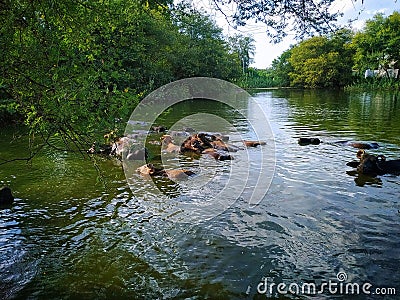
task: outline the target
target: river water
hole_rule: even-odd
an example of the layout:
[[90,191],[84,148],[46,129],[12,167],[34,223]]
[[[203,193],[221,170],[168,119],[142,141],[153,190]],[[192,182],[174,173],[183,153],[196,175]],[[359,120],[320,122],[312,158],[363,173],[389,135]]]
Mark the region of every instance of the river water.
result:
[[[30,163],[18,161],[0,166],[0,183],[11,187],[16,198],[13,206],[0,209],[0,299],[263,299],[267,297],[307,298],[311,295],[301,295],[302,283],[314,283],[318,291],[317,299],[345,298],[375,299],[377,292],[392,293],[396,289],[397,295],[386,299],[396,299],[400,293],[400,177],[389,175],[372,178],[357,176],[345,164],[355,158],[357,150],[334,142],[348,140],[380,143],[381,148],[369,152],[384,154],[388,159],[400,158],[400,96],[392,93],[346,93],[339,91],[270,90],[251,94],[252,98],[266,113],[274,135],[276,164],[271,172],[272,181],[260,203],[250,207],[245,197],[240,197],[213,217],[194,222],[181,222],[168,219],[164,213],[178,201],[180,190],[165,183],[167,197],[159,204],[140,178],[133,193],[128,185],[119,160],[97,157],[92,161],[79,155],[47,148]],[[232,136],[238,132],[252,139],[252,135],[244,116],[219,103],[213,104],[208,101],[188,101],[176,106],[158,121],[169,127],[183,114],[188,115],[192,112],[213,113],[229,121],[232,126]],[[243,152],[257,160],[257,155],[251,156],[262,147],[238,151],[234,161],[215,162],[202,157],[199,163],[191,159],[187,166],[219,171],[211,188],[203,190],[205,195],[216,191],[229,174],[231,164],[238,163]],[[0,159],[28,156],[28,141],[17,127],[0,131]],[[330,282],[339,283],[365,284],[371,294],[347,295],[344,288],[342,292],[320,287]],[[297,139],[302,136],[317,137],[325,142],[319,145],[298,146]],[[242,105],[242,113],[251,118],[252,107],[249,102]],[[276,288],[279,283],[287,285],[280,293]],[[291,295],[297,285],[300,289],[299,295]],[[161,135],[153,134],[149,138],[157,141]],[[192,207],[185,208],[196,210],[197,197]]]

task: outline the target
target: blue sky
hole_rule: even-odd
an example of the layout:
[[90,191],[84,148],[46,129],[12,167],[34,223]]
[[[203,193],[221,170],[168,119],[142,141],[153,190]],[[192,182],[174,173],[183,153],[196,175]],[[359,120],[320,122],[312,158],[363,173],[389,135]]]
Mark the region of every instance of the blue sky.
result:
[[[354,29],[360,29],[363,27],[365,20],[371,19],[376,13],[381,12],[388,16],[394,11],[400,11],[400,0],[364,0],[363,5],[361,0],[338,0],[333,3],[332,10],[335,11],[342,11],[344,14],[339,23],[346,24],[349,19],[357,19],[352,25]],[[289,34],[280,44],[271,44],[266,34],[266,27],[259,23],[257,24],[253,23],[239,29],[239,32],[245,34],[252,34],[256,42],[256,52],[252,66],[260,69],[269,67],[273,60],[281,55],[283,51],[287,50],[291,45],[296,43],[293,34]],[[223,28],[226,34],[232,35],[237,31],[227,24],[224,17],[219,13],[212,9],[212,13],[217,20],[217,24]],[[210,0],[192,0],[196,6],[210,9]]]

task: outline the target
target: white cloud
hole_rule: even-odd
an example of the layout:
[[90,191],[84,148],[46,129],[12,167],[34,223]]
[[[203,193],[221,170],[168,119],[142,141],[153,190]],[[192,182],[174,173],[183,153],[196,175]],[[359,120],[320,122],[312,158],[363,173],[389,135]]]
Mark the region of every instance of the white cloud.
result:
[[357,20],[352,23],[352,28],[357,31],[359,31],[364,28],[365,24],[365,20]]
[[366,10],[365,13],[366,14],[370,16],[373,16],[379,13],[386,14],[387,14],[388,8],[380,8],[382,9],[374,10]]

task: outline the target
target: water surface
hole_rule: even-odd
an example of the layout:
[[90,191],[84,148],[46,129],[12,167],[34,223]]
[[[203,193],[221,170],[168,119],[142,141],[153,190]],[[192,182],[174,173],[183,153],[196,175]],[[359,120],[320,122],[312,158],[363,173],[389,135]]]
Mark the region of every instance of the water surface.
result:
[[[355,158],[356,149],[330,143],[345,140],[378,142],[382,147],[371,153],[381,153],[390,158],[400,158],[400,104],[396,95],[391,93],[345,93],[338,91],[313,91],[275,90],[252,94],[268,115],[275,139],[276,164],[272,183],[260,205],[249,207],[247,199],[241,197],[220,215],[200,223],[174,222],[165,217],[165,212],[173,211],[180,194],[179,186],[167,182],[159,185],[166,190],[167,199],[154,198],[141,180],[137,181],[142,190],[134,194],[128,187],[120,161],[98,157],[94,162],[75,154],[46,149],[30,163],[19,161],[0,166],[0,182],[12,188],[16,197],[14,206],[0,209],[0,298],[35,299],[137,299],[149,298],[204,299],[237,299],[265,297],[257,294],[257,286],[264,277],[275,283],[325,282],[336,279],[337,272],[346,272],[349,282],[370,283],[375,287],[395,287],[400,294],[400,206],[399,201],[400,177],[388,175],[377,178],[363,178],[351,173],[345,163]],[[177,106],[158,120],[169,127],[179,119],[194,112],[213,113],[229,121],[233,126],[226,129],[235,138],[238,133],[249,138],[253,137],[246,118],[224,105],[207,101],[188,101]],[[26,139],[12,128],[0,131],[0,159],[28,156]],[[216,162],[203,158],[183,163],[194,169],[206,166],[205,170],[218,170],[213,188],[217,189],[229,176],[231,162]],[[325,142],[317,146],[299,146],[296,139],[302,136],[318,137]],[[242,102],[244,114],[251,118],[252,107]],[[200,199],[196,193],[193,197],[193,210]],[[249,149],[248,155],[254,155],[260,149]],[[237,162],[247,151],[235,154]],[[325,293],[319,297],[328,299],[335,296]],[[158,140],[161,135],[153,134],[148,139]],[[213,193],[211,188],[203,193]],[[359,299],[369,298],[360,294]]]

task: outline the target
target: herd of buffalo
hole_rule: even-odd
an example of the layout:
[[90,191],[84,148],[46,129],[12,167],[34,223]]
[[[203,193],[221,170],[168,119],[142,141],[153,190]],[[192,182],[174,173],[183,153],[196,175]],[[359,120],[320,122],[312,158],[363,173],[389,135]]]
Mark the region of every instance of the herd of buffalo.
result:
[[[205,133],[207,132],[196,133],[192,128],[186,128],[182,131],[178,132],[174,131],[168,132],[167,128],[163,126],[154,126],[151,131],[164,134],[160,137],[162,151],[169,153],[176,153],[185,154],[193,156],[207,155],[219,161],[232,160],[233,158],[232,153],[244,149],[236,145],[229,144],[229,136],[225,136],[217,133]],[[386,160],[385,156],[369,154],[364,150],[377,149],[381,146],[373,142],[369,143],[346,141],[337,141],[325,143],[352,147],[360,149],[357,153],[358,160],[352,161],[347,163],[348,166],[355,168],[358,173],[367,176],[375,177],[379,175],[389,174],[400,175],[400,160]],[[148,159],[148,151],[146,148],[133,151],[129,150],[129,142],[129,138],[125,137],[116,140],[110,147],[110,153],[128,159]],[[165,170],[162,168],[158,168],[149,163],[137,169],[140,174],[155,176],[159,175],[171,178],[180,178],[182,174],[189,175],[193,175],[192,171],[184,170]],[[309,145],[318,145],[324,142],[317,138],[302,137],[298,139],[298,144],[302,146]],[[248,147],[255,147],[267,144],[262,141],[253,141],[243,140],[243,146]],[[176,144],[173,139],[178,136],[184,136],[185,140],[181,143]],[[126,148],[128,150],[124,155]]]
[[[194,129],[187,127],[180,131],[168,131],[166,127],[162,126],[152,126],[151,133],[162,134],[160,141],[152,140],[147,143],[152,144],[161,145],[161,150],[165,153],[176,153],[199,158],[202,154],[219,161],[234,160],[232,153],[245,149],[242,147],[256,147],[267,143],[259,141],[244,140],[241,146],[234,145],[229,143],[229,136],[218,134],[220,133],[206,133],[204,132],[196,133]],[[147,161],[149,157],[149,152],[147,148],[143,148],[135,149],[132,145],[137,137],[137,135],[132,135],[119,138],[115,138],[112,142],[98,147],[95,142],[88,151],[89,154],[105,154],[114,156],[128,160],[142,160]],[[161,167],[157,167],[150,163],[148,163],[136,169],[142,175],[169,177],[171,179],[184,179],[195,174],[191,171],[182,169],[174,170],[167,170]],[[180,143],[175,143],[175,138],[185,139]],[[109,139],[109,134],[105,138]]]
[[[376,143],[365,143],[357,142],[341,141],[330,143],[335,144],[345,145],[360,149],[355,156],[359,159],[347,163],[346,165],[355,168],[359,174],[374,177],[387,174],[400,175],[400,159],[390,160],[386,160],[386,157],[383,155],[375,155],[367,153],[365,150],[372,149],[378,149],[380,146]],[[298,143],[303,146],[306,145],[318,145],[323,142],[317,138],[299,138]]]
[[[181,132],[171,132],[171,134],[165,134],[161,136],[161,148],[163,152],[170,153],[177,153],[197,157],[205,155],[219,161],[232,160],[234,159],[232,153],[243,149],[242,147],[234,145],[228,143],[230,137],[219,134],[205,133],[190,133],[182,143],[175,144],[173,135],[181,135]],[[149,163],[142,166],[137,169],[138,173],[144,175],[157,176],[164,176],[173,179],[183,179],[194,174],[193,172],[186,170],[166,170],[162,168],[157,168],[152,164]],[[130,159],[141,159],[148,154],[146,149],[143,150],[139,149],[125,154],[125,158]],[[261,145],[265,145],[265,142],[244,140],[243,142],[243,146],[250,147],[255,147]]]
[[[218,161],[233,160],[231,153],[244,149],[242,147],[229,144],[229,137],[220,134],[204,133],[195,133],[190,127],[181,132],[168,132],[164,126],[152,127],[152,131],[158,133],[165,133],[161,137],[160,142],[162,151],[169,153],[175,153],[186,154],[194,156],[206,155]],[[343,141],[328,143],[353,147],[359,149],[356,155],[357,159],[346,164],[355,169],[357,173],[367,176],[374,177],[387,174],[400,175],[400,159],[391,160],[387,160],[384,155],[376,155],[368,153],[364,150],[375,149],[381,147],[376,143],[366,143]],[[92,147],[87,151],[90,154],[103,154],[115,156],[131,160],[148,160],[148,148],[132,150],[131,145],[130,138],[124,137],[115,139],[110,143],[98,146],[94,143]],[[137,172],[143,175],[156,176],[163,176],[172,179],[182,179],[195,174],[191,171],[182,169],[178,170],[167,170],[161,167],[155,167],[151,162],[137,168]],[[0,205],[10,205],[14,200],[10,187],[3,187],[0,191]],[[311,145],[318,145],[324,142],[319,139],[315,138],[302,137],[298,139],[298,144],[302,146]],[[252,141],[244,140],[242,146],[249,147],[255,147],[267,144],[262,141]],[[177,134],[186,137],[182,143],[174,144],[174,138]]]

